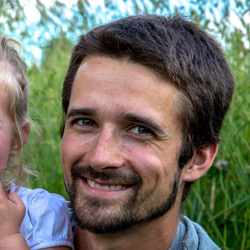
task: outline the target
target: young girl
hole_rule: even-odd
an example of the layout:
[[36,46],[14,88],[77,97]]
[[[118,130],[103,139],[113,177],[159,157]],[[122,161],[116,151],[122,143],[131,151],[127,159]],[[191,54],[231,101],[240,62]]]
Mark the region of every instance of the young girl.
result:
[[[27,118],[28,96],[28,81],[26,77],[26,65],[20,58],[14,47],[9,45],[13,40],[0,37],[0,181],[0,249],[10,250],[37,249],[55,249],[59,250],[73,249],[71,227],[68,211],[67,202],[60,196],[55,194],[51,194],[44,190],[40,189],[31,190],[20,186],[21,176],[27,171],[22,165],[22,149],[28,137],[30,128],[29,122]],[[18,156],[18,162],[14,163],[15,156]]]

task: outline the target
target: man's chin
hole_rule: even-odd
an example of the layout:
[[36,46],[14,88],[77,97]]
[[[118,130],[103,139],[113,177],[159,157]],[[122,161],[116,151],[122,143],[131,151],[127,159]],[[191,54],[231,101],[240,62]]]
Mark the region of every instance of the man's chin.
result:
[[124,211],[114,211],[114,209],[108,209],[107,206],[103,206],[105,207],[94,208],[92,207],[88,209],[86,206],[85,209],[78,210],[80,209],[73,210],[73,216],[77,224],[81,229],[90,231],[91,232],[95,234],[112,234],[122,232],[126,230],[131,227],[131,223],[129,214],[124,214]]
[[139,185],[138,188],[130,189],[131,192],[126,193],[122,190],[121,194],[101,196],[98,192],[93,192],[90,190],[83,188],[81,184],[77,181],[73,182],[74,184],[71,188],[69,194],[71,202],[73,215],[76,222],[81,229],[97,234],[111,234],[123,232],[135,225],[150,221],[162,216],[169,211],[174,204],[178,193],[179,184],[180,180],[178,174],[169,189],[169,195],[166,194],[166,198],[161,200],[149,199],[151,192],[142,192]]

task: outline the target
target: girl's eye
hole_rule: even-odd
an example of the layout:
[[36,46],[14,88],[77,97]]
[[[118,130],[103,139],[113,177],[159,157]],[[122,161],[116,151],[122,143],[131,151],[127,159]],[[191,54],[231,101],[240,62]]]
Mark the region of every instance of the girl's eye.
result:
[[130,130],[129,128],[129,132],[137,135],[146,136],[153,136],[154,134],[151,130],[143,126],[136,126],[132,127]]

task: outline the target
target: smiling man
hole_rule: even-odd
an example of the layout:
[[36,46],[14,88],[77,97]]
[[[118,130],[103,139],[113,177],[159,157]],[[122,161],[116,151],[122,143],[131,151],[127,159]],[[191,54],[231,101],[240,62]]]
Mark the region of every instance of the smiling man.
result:
[[219,249],[200,226],[181,214],[181,206],[189,192],[192,182],[203,176],[211,166],[216,155],[219,139],[219,132],[225,115],[231,100],[234,84],[233,78],[221,51],[215,41],[193,23],[177,16],[167,18],[154,15],[128,17],[96,28],[80,38],[73,51],[63,90],[63,108],[65,116],[62,128],[61,154],[66,188],[70,198],[75,226],[74,235],[76,249],[94,249],[98,250],[121,249]]

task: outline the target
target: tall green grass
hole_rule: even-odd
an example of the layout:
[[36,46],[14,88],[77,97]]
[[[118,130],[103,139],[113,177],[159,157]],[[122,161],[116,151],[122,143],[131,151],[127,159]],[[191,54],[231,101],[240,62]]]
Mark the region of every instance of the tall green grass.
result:
[[249,110],[250,112],[249,88],[248,83],[239,86],[237,85],[231,108],[225,120],[221,135],[222,140],[220,144],[219,151],[214,164],[207,174],[195,183],[191,194],[186,203],[185,210],[189,217],[203,226],[211,237],[224,249],[250,249],[250,156],[250,121]]
[[38,178],[33,178],[30,183],[33,188],[40,187],[47,189],[48,191],[58,193],[67,198],[67,196],[63,181],[60,154],[60,143],[61,139],[60,134],[60,127],[62,115],[61,102],[61,92],[64,76],[66,73],[71,53],[72,46],[71,42],[62,35],[59,39],[53,39],[48,46],[44,48],[44,50],[46,57],[42,61],[41,66],[38,67],[34,65],[29,68],[28,75],[30,82],[30,90],[29,115],[35,126],[31,130],[30,137],[24,152],[25,163],[38,173]]
[[228,41],[229,45],[226,50],[226,56],[235,79],[236,85],[232,103],[228,113],[225,119],[221,133],[221,141],[218,154],[212,167],[207,174],[195,183],[190,198],[186,201],[185,211],[191,218],[196,221],[204,227],[210,235],[222,249],[250,249],[250,97],[250,50],[245,49],[243,43],[242,35],[237,29],[231,35]]
[[[224,123],[221,133],[222,140],[220,144],[219,151],[214,164],[207,174],[194,184],[190,196],[187,200],[184,207],[184,212],[193,220],[202,225],[214,241],[224,249],[250,249],[250,137],[250,85],[249,87],[250,72],[246,69],[249,64],[249,54],[242,54],[233,46],[226,51],[227,57],[235,78],[236,84],[235,92],[231,106]],[[61,111],[61,92],[64,76],[66,72],[71,51],[72,45],[66,38],[62,37],[59,39],[53,39],[49,45],[44,49],[45,53],[45,57],[40,67],[33,66],[29,68],[28,75],[31,83],[30,98],[30,117],[40,126],[40,134],[36,133],[32,128],[29,144],[26,148],[25,153],[25,160],[31,167],[39,172],[39,178],[31,180],[31,188],[41,187],[47,189],[48,191],[58,193],[67,198],[63,181],[60,154],[60,125],[62,112]]]

